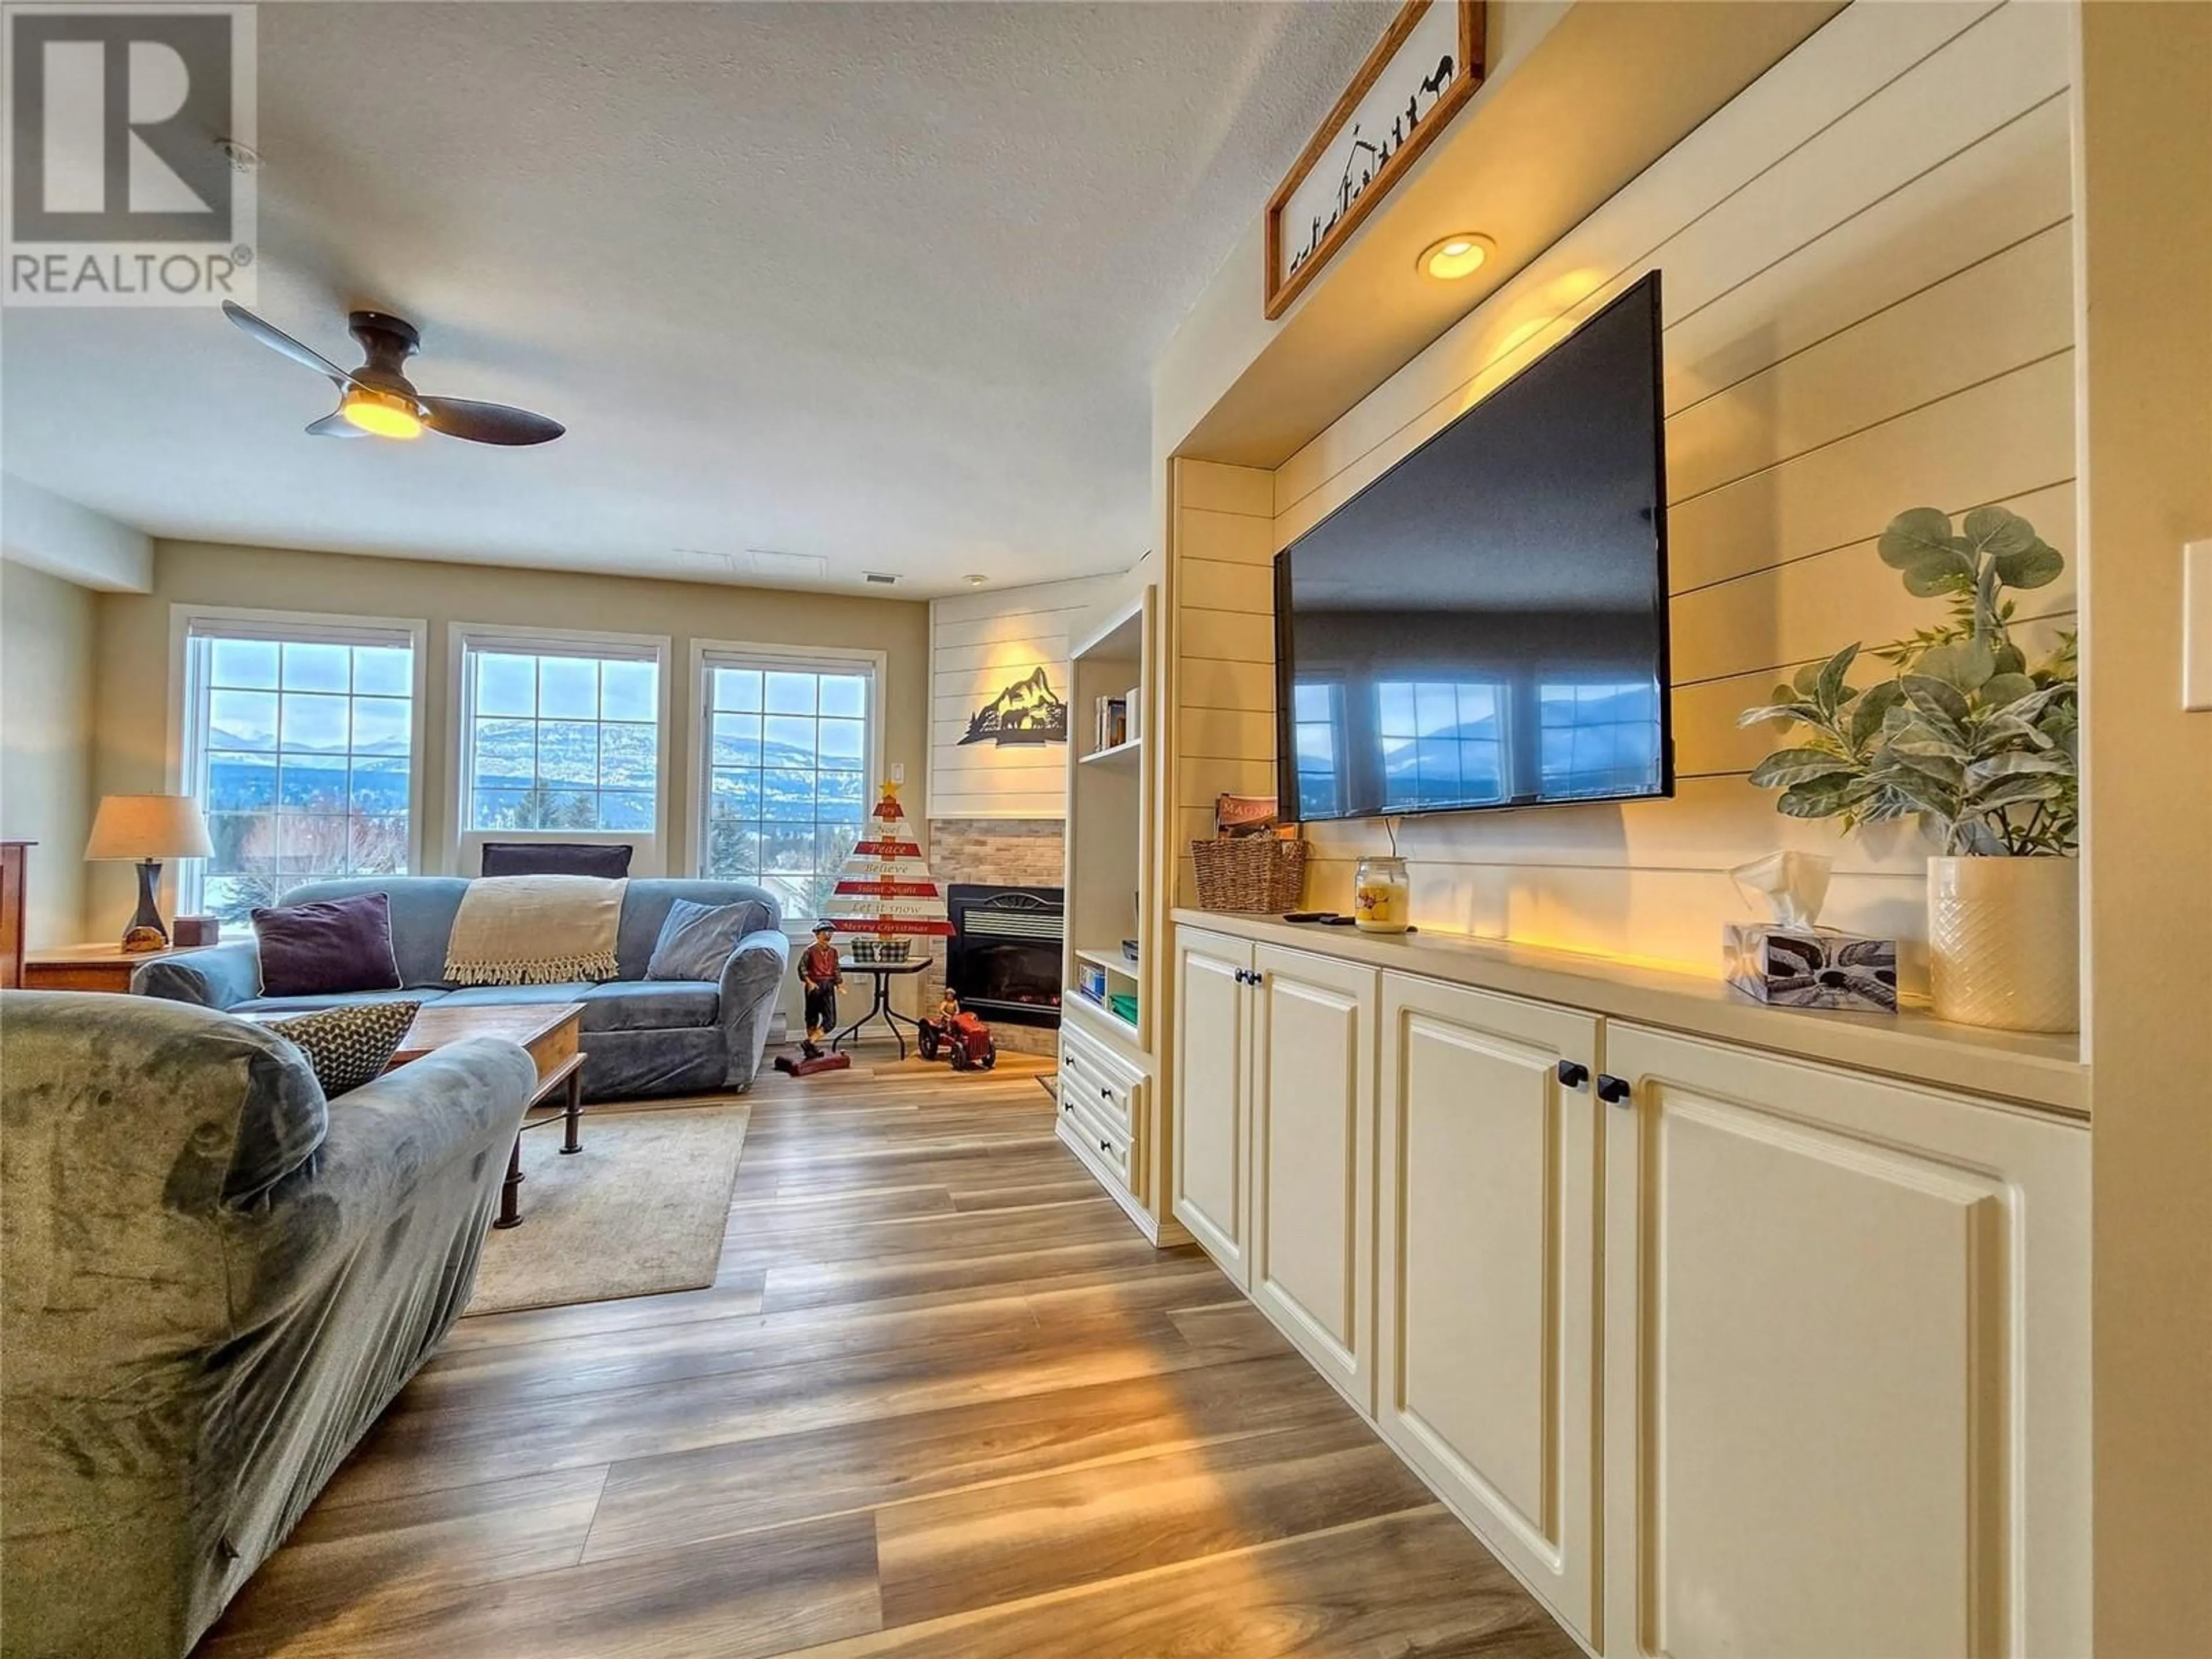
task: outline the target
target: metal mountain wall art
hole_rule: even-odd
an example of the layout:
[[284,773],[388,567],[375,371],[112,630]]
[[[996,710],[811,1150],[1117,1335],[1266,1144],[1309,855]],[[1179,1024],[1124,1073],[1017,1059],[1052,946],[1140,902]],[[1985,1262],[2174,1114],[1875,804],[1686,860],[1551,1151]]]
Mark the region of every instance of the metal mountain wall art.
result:
[[1068,737],[1068,706],[1050,688],[1046,668],[1041,665],[1028,676],[1008,685],[971,716],[966,734],[959,740],[962,746],[988,742],[999,746],[1066,743]]

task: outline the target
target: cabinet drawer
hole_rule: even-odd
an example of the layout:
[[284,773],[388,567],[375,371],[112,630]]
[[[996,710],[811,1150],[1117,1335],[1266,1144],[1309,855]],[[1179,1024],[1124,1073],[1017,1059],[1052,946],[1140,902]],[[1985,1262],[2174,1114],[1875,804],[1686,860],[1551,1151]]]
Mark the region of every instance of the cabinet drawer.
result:
[[1117,1126],[1093,1109],[1092,1102],[1084,1097],[1079,1086],[1072,1086],[1064,1073],[1061,1083],[1060,1109],[1063,1128],[1079,1141],[1086,1156],[1104,1165],[1125,1187],[1128,1184],[1131,1163],[1131,1143],[1127,1129]]
[[1139,1085],[1103,1053],[1072,1029],[1063,1028],[1060,1087],[1063,1095],[1073,1089],[1103,1122],[1126,1140],[1134,1126],[1134,1096]]

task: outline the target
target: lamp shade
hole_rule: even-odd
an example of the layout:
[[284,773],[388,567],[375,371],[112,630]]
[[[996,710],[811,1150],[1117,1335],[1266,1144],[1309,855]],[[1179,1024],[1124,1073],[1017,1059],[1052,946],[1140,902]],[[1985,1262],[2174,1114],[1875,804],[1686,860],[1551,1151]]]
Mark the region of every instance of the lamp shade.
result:
[[108,795],[100,799],[84,856],[88,860],[156,860],[175,857],[207,857],[213,852],[198,802],[187,796],[151,794],[148,795]]

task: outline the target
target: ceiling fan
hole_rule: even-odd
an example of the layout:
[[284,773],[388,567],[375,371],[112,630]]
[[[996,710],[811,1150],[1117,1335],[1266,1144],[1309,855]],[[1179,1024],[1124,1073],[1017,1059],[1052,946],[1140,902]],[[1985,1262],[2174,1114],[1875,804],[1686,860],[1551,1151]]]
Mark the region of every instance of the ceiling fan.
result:
[[426,428],[465,441],[504,446],[543,444],[563,434],[563,424],[531,411],[502,404],[420,394],[401,371],[401,365],[421,344],[417,328],[403,319],[377,311],[350,312],[349,329],[366,355],[361,368],[346,371],[234,301],[225,301],[222,311],[240,331],[270,349],[327,377],[340,391],[339,408],[305,428],[310,435],[350,437],[370,435],[406,440],[417,437]]

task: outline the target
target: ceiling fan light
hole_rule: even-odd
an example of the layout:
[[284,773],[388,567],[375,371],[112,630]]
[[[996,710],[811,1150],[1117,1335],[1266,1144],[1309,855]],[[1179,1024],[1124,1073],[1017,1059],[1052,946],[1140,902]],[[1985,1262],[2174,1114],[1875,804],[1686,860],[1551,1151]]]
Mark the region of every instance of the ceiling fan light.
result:
[[356,386],[349,388],[343,396],[339,413],[349,423],[372,435],[403,440],[419,438],[423,429],[422,417],[410,401],[397,395]]

